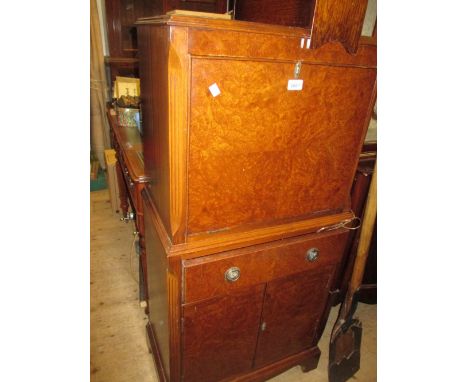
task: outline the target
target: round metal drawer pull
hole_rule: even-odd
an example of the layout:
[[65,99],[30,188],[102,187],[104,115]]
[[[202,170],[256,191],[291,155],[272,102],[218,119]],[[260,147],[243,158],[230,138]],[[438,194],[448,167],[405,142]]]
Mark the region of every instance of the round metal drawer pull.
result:
[[230,267],[225,273],[225,277],[226,281],[231,282],[233,282],[239,279],[240,275],[240,269],[237,267]]
[[319,251],[317,248],[312,248],[307,251],[306,259],[311,262],[313,262],[317,260],[318,259]]

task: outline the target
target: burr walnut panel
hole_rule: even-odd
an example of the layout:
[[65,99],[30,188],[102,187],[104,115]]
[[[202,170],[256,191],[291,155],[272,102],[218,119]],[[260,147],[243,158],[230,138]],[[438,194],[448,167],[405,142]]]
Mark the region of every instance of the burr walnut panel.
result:
[[[344,65],[376,68],[376,49],[375,42],[368,38],[361,38],[361,42],[356,53],[352,55],[348,54],[340,43],[329,43],[325,46],[315,49],[306,49],[306,40],[308,36],[302,29],[289,28],[287,34],[283,29],[282,33],[275,34],[271,33],[256,33],[254,43],[252,43],[252,32],[244,30],[214,30],[196,29],[190,31],[189,42],[189,53],[195,56],[226,57],[265,60],[282,60],[289,61],[293,59],[305,62],[338,65]],[[301,49],[301,40],[305,44]]]
[[[299,78],[304,80],[303,91],[287,91],[288,80],[294,78],[294,62],[262,61],[225,59],[192,58],[189,154],[188,233],[192,234],[229,229],[247,224],[272,223],[310,217],[314,214],[342,211],[349,207],[350,189],[367,122],[370,101],[373,95],[376,70],[364,68],[303,64]],[[214,82],[222,92],[214,98],[208,89]]]
[[183,382],[213,382],[223,380],[231,376],[251,371],[255,354],[255,350],[265,285],[259,285],[254,287],[241,289],[212,300],[183,308],[184,333],[183,338]]
[[[255,368],[264,366],[287,356],[295,354],[308,348],[316,342],[316,332],[328,297],[329,285],[333,272],[333,266],[324,266],[318,271],[308,271],[273,281],[267,284],[262,315],[261,330],[258,341],[255,362]],[[283,333],[288,333],[286,337]]]
[[[307,235],[292,239],[278,241],[270,243],[222,253],[183,261],[184,293],[184,303],[190,303],[215,297],[222,294],[229,293],[240,288],[268,282],[275,279],[307,271],[316,272],[338,264],[341,259],[349,232],[341,229],[341,231]],[[225,279],[225,272],[232,267],[237,267],[240,271],[240,276],[235,282],[230,282]],[[307,251],[312,248],[317,248],[319,252],[317,260],[311,262],[306,259]]]

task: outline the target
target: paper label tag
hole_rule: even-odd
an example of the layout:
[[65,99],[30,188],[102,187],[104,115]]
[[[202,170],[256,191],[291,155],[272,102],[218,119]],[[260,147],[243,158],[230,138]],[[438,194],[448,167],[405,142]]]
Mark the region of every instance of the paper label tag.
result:
[[302,90],[303,86],[303,80],[301,79],[296,79],[292,80],[288,80],[288,83],[287,90],[291,90],[296,91]]
[[210,87],[209,85],[209,89],[213,97],[215,97],[219,95],[221,93],[219,88],[217,84],[215,83],[213,83]]

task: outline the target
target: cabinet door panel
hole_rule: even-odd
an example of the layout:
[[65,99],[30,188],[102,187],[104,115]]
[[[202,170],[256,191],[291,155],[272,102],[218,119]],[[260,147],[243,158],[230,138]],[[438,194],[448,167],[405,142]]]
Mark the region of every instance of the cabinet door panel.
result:
[[[349,195],[365,130],[368,126],[369,104],[373,94],[376,73],[375,69],[302,63],[300,77],[303,81],[303,90],[289,91],[287,85],[294,70],[294,62],[242,60],[235,58],[217,59],[193,57],[191,61],[191,88],[188,172],[188,227],[189,235],[231,229],[246,230],[254,224],[271,225],[310,218],[314,215],[346,211],[349,206]],[[215,82],[222,93],[214,98],[208,89]]]
[[264,294],[265,284],[253,287],[243,288],[229,294],[213,299],[183,307],[183,373],[185,382],[203,382],[217,381],[230,376],[250,371],[253,363]]
[[259,337],[255,362],[255,368],[261,367],[287,356],[300,352],[315,345],[315,333],[327,301],[329,284],[334,267],[330,266],[320,271],[310,271],[294,275],[268,283],[266,289],[265,300],[263,309],[261,329]]

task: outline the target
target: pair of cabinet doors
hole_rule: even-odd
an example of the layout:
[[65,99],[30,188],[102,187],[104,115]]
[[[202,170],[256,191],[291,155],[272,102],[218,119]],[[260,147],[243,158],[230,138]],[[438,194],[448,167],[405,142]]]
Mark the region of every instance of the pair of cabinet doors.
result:
[[[341,232],[279,246],[275,248],[260,249],[250,252],[216,255],[184,262],[184,303],[182,309],[182,340],[183,378],[184,382],[217,381],[255,370],[315,346],[319,339],[318,328],[327,305],[331,283],[343,251],[347,233]],[[240,277],[234,283],[225,278],[226,271],[233,268],[239,269]],[[313,260],[307,257],[312,248],[319,255]]]

